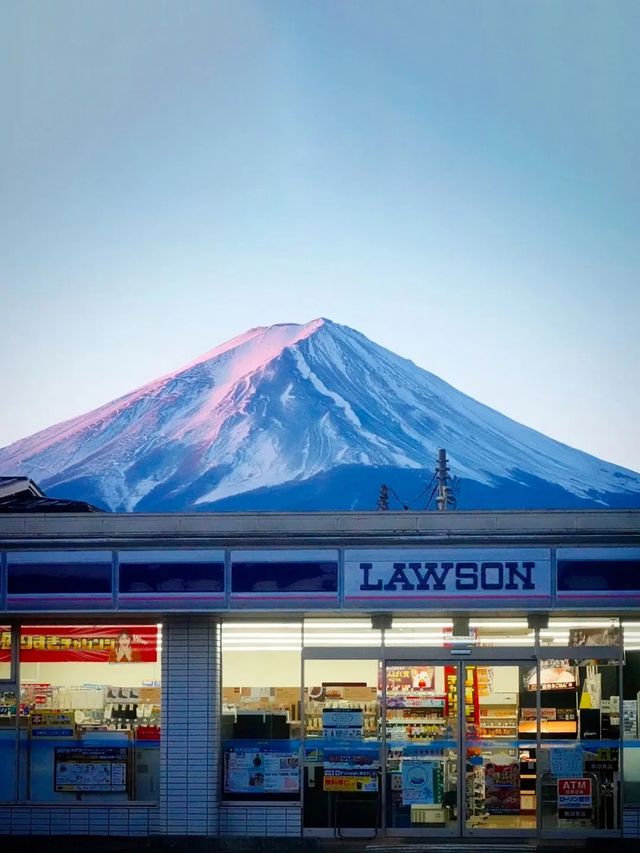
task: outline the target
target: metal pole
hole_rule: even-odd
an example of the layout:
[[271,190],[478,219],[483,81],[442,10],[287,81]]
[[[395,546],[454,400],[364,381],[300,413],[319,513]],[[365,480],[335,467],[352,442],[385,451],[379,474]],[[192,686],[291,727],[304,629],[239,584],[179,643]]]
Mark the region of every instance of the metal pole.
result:
[[447,488],[448,474],[447,458],[445,449],[439,449],[438,454],[438,463],[437,472],[438,486],[436,502],[438,511],[442,511],[446,510],[447,506],[448,486]]

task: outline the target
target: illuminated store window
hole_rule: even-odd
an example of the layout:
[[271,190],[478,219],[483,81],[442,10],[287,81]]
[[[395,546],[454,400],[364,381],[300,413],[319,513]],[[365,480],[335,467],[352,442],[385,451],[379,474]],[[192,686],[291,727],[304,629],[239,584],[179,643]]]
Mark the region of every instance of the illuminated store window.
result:
[[617,618],[602,618],[575,617],[571,618],[554,618],[549,620],[548,627],[540,630],[540,642],[542,646],[588,647],[604,646],[619,647],[621,642],[620,623]]
[[623,672],[623,698],[621,710],[621,717],[624,757],[624,805],[640,807],[640,726],[639,722],[640,704],[640,621],[624,620],[622,624],[624,636],[625,662]]
[[223,798],[235,800],[297,800],[300,795],[301,673],[302,630],[300,622],[229,622],[222,625],[222,712]]
[[535,646],[535,631],[528,627],[527,619],[506,619],[479,619],[470,621],[470,633],[473,637],[477,646],[482,647],[520,647]]
[[105,804],[130,801],[154,801],[158,800],[161,685],[161,625],[94,625],[22,626],[20,633],[20,726],[21,748],[19,798],[34,802]]
[[385,647],[431,647],[444,648],[454,645],[468,645],[472,647],[533,646],[535,642],[535,631],[529,628],[526,619],[470,619],[468,632],[463,636],[455,636],[452,620],[397,618],[393,619],[391,627],[385,631]]
[[385,631],[385,645],[389,647],[433,647],[442,648],[451,643],[453,628],[452,620],[394,618],[391,627]]
[[359,618],[329,619],[307,618],[304,623],[304,643],[306,656],[304,667],[304,743],[305,762],[303,823],[305,827],[327,831],[339,824],[364,829],[380,823],[381,757],[380,722],[380,680],[383,676],[379,661],[382,633],[379,628],[373,628],[371,617]]
[[11,679],[11,627],[6,625],[0,625],[0,681]]
[[304,642],[305,648],[322,647],[328,648],[361,647],[380,647],[382,634],[380,630],[372,628],[370,616],[365,618],[335,619],[309,618],[304,621]]

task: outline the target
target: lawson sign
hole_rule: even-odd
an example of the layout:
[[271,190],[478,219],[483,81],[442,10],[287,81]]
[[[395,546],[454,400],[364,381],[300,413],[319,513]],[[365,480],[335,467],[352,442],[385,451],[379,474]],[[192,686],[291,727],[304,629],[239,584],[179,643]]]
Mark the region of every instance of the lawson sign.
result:
[[550,549],[517,549],[459,548],[455,549],[378,549],[346,550],[344,562],[344,601],[346,607],[376,606],[433,608],[463,606],[467,608],[491,608],[509,606],[548,607],[552,604],[551,558]]

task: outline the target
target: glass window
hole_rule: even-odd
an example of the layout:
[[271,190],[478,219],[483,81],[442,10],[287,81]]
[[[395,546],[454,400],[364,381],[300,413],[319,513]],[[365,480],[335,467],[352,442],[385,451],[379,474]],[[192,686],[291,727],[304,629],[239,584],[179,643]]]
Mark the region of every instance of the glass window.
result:
[[[381,772],[380,755],[380,670],[377,653],[375,659],[305,659],[304,690],[305,722],[304,744],[305,764],[304,789],[304,827],[321,829],[353,827],[370,830],[379,824]],[[345,627],[333,633],[338,642],[350,631]],[[305,623],[305,639],[308,633]]]
[[0,681],[11,679],[11,661],[12,639],[11,626],[5,625],[0,625]]
[[537,809],[536,786],[536,668],[532,663],[494,663],[489,665],[463,664],[464,713],[466,742],[464,777],[466,827],[489,830],[535,830]]
[[619,647],[621,643],[620,621],[616,618],[587,618],[575,617],[571,619],[550,619],[547,628],[540,631],[540,644],[544,646],[578,647],[587,646],[600,646]]
[[112,571],[110,563],[44,563],[8,564],[8,595],[53,595],[62,594],[69,595],[80,594],[111,593],[112,585]]
[[391,627],[385,631],[385,646],[390,647],[437,647],[444,648],[454,645],[468,645],[472,647],[505,646],[533,646],[535,642],[535,631],[529,628],[526,619],[471,619],[465,636],[455,636],[453,620],[394,618]]
[[311,618],[304,620],[304,644],[306,648],[319,647],[331,647],[335,648],[372,646],[378,648],[380,647],[382,634],[380,630],[371,627],[371,618],[366,618],[340,619],[331,619]]
[[640,806],[640,727],[639,723],[640,701],[640,621],[623,621],[625,652],[625,662],[623,670],[623,693],[622,720],[624,755],[624,805]]
[[159,791],[161,676],[161,625],[96,625],[22,626],[20,634],[20,676],[21,756],[20,798],[34,802],[76,803],[108,803],[157,800]]
[[301,622],[228,622],[222,625],[222,710],[223,798],[235,800],[297,800],[300,795],[301,679]]
[[222,592],[224,588],[224,562],[192,562],[186,563],[185,562],[119,562],[119,592],[124,593],[135,594],[183,592]]
[[451,620],[394,618],[391,627],[385,630],[385,645],[389,647],[437,647],[441,648],[451,643],[452,638],[453,624]]
[[565,830],[617,830],[620,825],[621,770],[620,765],[621,707],[619,661],[580,657],[576,650],[576,658],[547,659],[540,662],[540,687],[542,748],[539,757],[542,789],[542,825],[544,829]]
[[618,591],[640,591],[640,560],[566,560],[560,559],[557,566],[559,591],[597,590]]
[[5,689],[0,685],[0,769],[0,803],[13,801],[16,797],[16,775],[15,771],[17,750],[16,730],[17,716],[17,696],[15,690],[9,687]]
[[321,562],[310,561],[262,562],[238,562],[234,561],[232,565],[232,591],[236,593],[265,592],[336,592],[338,588],[338,563],[331,561]]

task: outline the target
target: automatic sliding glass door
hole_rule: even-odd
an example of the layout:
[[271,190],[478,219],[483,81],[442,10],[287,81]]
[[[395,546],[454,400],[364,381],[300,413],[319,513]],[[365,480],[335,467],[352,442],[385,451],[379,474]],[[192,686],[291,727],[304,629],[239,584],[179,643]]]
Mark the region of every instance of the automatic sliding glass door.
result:
[[382,687],[384,735],[386,753],[385,818],[387,833],[400,835],[459,834],[458,785],[459,727],[458,692],[459,664],[423,660],[407,662],[386,662]]
[[538,807],[536,793],[537,765],[536,738],[536,685],[530,681],[536,671],[534,662],[484,662],[462,664],[464,715],[463,766],[464,834],[531,834],[536,831]]

